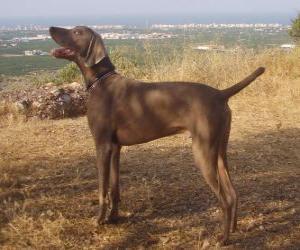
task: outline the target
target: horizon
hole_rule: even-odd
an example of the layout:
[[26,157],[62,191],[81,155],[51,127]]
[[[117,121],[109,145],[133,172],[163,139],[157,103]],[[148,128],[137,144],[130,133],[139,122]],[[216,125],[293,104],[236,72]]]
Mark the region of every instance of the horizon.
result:
[[296,17],[298,13],[288,13],[283,12],[279,13],[262,13],[258,14],[250,13],[224,13],[186,14],[181,13],[181,14],[172,13],[167,15],[155,14],[143,15],[139,14],[133,15],[125,15],[127,14],[116,16],[111,15],[95,16],[80,16],[74,17],[66,16],[64,17],[60,16],[44,17],[40,16],[24,17],[0,17],[0,25],[5,26],[30,25],[40,25],[44,26],[53,25],[91,25],[95,24],[112,25],[125,25],[146,26],[154,24],[175,24],[198,23],[208,24],[209,23],[228,23],[226,24],[235,23],[277,23],[285,25],[290,24],[292,19]]

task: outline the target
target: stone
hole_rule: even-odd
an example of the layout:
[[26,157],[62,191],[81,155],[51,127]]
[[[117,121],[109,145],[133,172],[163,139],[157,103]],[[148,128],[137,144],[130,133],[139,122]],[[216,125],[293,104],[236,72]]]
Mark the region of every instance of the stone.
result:
[[87,94],[82,84],[74,82],[74,83],[69,84],[58,87],[56,86],[50,86],[52,84],[47,84],[49,86],[37,88],[29,90],[21,91],[13,91],[4,93],[0,93],[0,99],[5,102],[14,104],[17,110],[25,114],[28,119],[33,118],[39,117],[41,119],[59,119],[67,117],[75,117],[84,115],[86,112],[86,102]]

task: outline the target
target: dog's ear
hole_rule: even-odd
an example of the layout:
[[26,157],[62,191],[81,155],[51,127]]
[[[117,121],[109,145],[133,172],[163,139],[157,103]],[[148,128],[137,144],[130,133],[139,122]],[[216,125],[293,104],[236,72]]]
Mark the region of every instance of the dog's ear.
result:
[[100,62],[103,58],[107,56],[107,53],[102,39],[100,35],[96,34],[93,34],[86,54],[85,61],[86,66],[91,67]]

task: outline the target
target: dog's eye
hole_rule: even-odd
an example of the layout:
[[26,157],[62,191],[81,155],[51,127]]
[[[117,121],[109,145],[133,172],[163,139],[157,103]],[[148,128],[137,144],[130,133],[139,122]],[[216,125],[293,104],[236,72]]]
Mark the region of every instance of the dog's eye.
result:
[[78,31],[74,31],[75,36],[76,35],[80,35],[80,32]]

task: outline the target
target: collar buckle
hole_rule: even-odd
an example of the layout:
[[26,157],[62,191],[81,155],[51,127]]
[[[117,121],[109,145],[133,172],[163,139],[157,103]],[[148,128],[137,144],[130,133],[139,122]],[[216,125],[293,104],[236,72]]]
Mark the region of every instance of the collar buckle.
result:
[[114,71],[110,71],[102,75],[96,77],[96,79],[89,85],[91,86],[88,86],[86,90],[90,92],[97,86],[97,83],[101,83],[104,80],[110,76],[114,74],[116,74],[116,72]]

